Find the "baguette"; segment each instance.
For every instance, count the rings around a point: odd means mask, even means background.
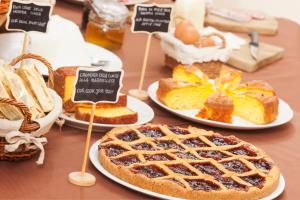
[[[32,95],[36,100],[43,111],[47,113],[48,112],[52,111],[54,108],[54,103],[48,88],[42,76],[39,71],[38,71],[34,65],[24,65],[17,69],[17,73],[23,80],[27,89],[32,93]]]

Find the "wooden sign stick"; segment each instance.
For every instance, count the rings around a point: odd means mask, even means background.
[[[147,40],[145,52],[144,57],[142,69],[139,85],[139,90],[142,90],[145,74],[147,64],[149,53],[151,43],[152,35],[153,34],[149,34]]]
[[[143,86],[147,63],[149,55],[150,48],[152,36],[153,33],[165,32],[163,33],[169,32],[169,28],[172,14],[172,6],[168,5],[146,4],[148,5],[142,4],[136,4],[134,8],[134,12],[132,16],[132,24],[131,28],[132,32],[137,33],[147,33],[148,35],[145,51],[142,69],[141,72],[140,80],[138,89],[133,89],[129,90],[129,95],[137,98],[141,100],[147,100],[149,97],[148,92],[143,90]]]
[[[95,113],[96,109],[96,103],[93,103],[91,111],[91,113],[88,129],[86,141],[85,145],[84,156],[82,165],[82,169],[81,171],[82,175],[86,172],[86,168],[88,155],[88,152],[90,144],[92,130],[94,118]]]
[[[73,172],[69,174],[69,181],[72,183],[76,185],[83,186],[91,186],[95,184],[96,180],[95,176],[91,175],[93,174],[86,173],[86,168],[87,164],[88,154],[90,143],[92,131],[93,124],[95,112],[96,110],[96,103],[93,103],[91,111],[91,114],[88,129],[85,145],[83,159],[82,167],[81,172]]]
[[[147,65],[148,59],[150,48],[152,36],[152,34],[148,34],[148,36],[145,51],[143,62],[141,74],[140,78],[139,87],[138,89],[134,89],[130,90],[129,91],[130,96],[132,96],[142,100],[147,100],[149,97],[147,92],[142,89],[143,87],[144,79]]]

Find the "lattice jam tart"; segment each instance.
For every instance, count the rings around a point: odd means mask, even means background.
[[[172,126],[148,124],[143,126],[135,126],[116,128],[107,133],[101,140],[99,148],[99,155],[100,161],[104,168],[114,175],[125,181],[137,186],[159,193],[171,196],[189,199],[222,199],[226,200],[245,199],[258,199],[266,196],[274,191],[278,183],[280,172],[278,168],[270,158],[265,153],[254,146],[233,136],[226,137],[216,133],[192,127],[184,128]]]

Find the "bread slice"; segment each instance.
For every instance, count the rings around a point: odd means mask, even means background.
[[[95,115],[94,118],[94,123],[111,124],[132,124],[137,122],[138,118],[138,114],[130,109],[126,107],[118,107],[116,108],[100,108],[96,109]],[[86,121],[88,122],[90,120],[91,110],[90,108],[82,107],[76,107],[75,116],[76,119]]]
[[[208,84],[209,85],[199,85],[186,82],[178,81],[175,80],[171,78],[166,78],[168,79],[161,79],[159,82],[159,87],[157,91],[157,96],[160,101],[167,106],[171,108],[180,110],[189,109],[201,109],[203,106],[205,101],[214,91],[212,85]]]
[[[37,103],[27,90],[24,83],[20,77],[12,71],[3,67],[0,67],[0,78],[3,82],[4,86],[9,89],[9,92],[14,99],[25,104],[29,109],[32,115],[32,119],[37,119],[43,117],[45,114]]]
[[[10,105],[2,103],[0,105],[0,115],[9,120],[19,120],[23,118],[23,116],[21,112],[17,107]],[[7,91],[7,90],[1,80],[0,78],[0,97],[3,98],[11,98],[11,97]]]
[[[27,88],[36,100],[44,112],[49,112],[53,110],[54,108],[54,103],[53,99],[45,82],[42,76],[39,71],[38,71],[34,65],[24,65],[19,68],[18,67],[17,73],[23,80]]]

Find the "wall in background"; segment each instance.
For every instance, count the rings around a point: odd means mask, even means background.
[[[213,0],[214,4],[217,6],[232,8],[238,8],[249,9],[258,10],[266,12],[266,13],[277,17],[281,17],[290,19],[297,22],[299,25],[300,23],[300,0]]]

